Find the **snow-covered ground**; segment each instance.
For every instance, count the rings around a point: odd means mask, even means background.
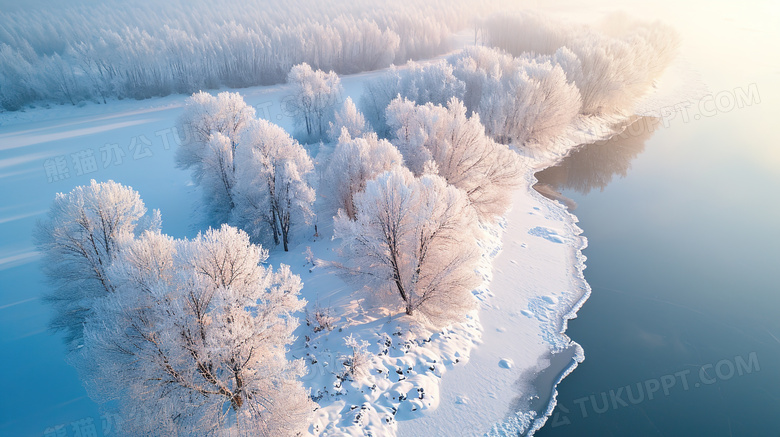
[[[330,216],[319,215],[319,236],[308,235],[287,253],[272,250],[270,264],[288,263],[304,282],[303,294],[312,311],[315,305],[329,309],[334,329],[314,332],[314,327],[302,322],[289,356],[306,359],[310,372],[304,380],[321,405],[309,432],[317,434],[428,435],[514,434],[542,425],[551,393],[535,393],[532,380],[554,359],[551,353],[562,353],[572,365],[583,358],[583,351],[564,334],[566,319],[573,317],[590,290],[582,278],[584,241],[574,218],[561,204],[542,197],[532,189],[535,172],[556,162],[577,144],[606,136],[613,120],[582,119],[571,130],[570,139],[557,143],[554,153],[525,158],[525,183],[514,193],[512,209],[496,224],[486,226],[480,270],[485,282],[475,292],[481,307],[465,322],[443,332],[424,332],[396,316],[373,312],[359,293],[325,268],[314,267],[305,252],[309,246],[314,257],[326,260],[334,258]],[[149,209],[161,209],[164,232],[175,237],[192,237],[204,228],[198,211],[201,191],[191,183],[189,173],[175,168],[173,157],[176,146],[173,130],[186,96],[171,96],[143,101],[118,101],[105,105],[44,108],[0,115],[0,343],[3,351],[0,366],[4,389],[13,396],[0,396],[0,435],[43,435],[61,425],[68,435],[77,435],[83,427],[95,426],[97,435],[113,435],[118,424],[100,414],[95,404],[88,399],[74,370],[66,364],[60,339],[47,332],[48,308],[40,299],[46,291],[31,236],[35,221],[47,211],[54,194],[94,180],[114,180],[137,189]],[[292,118],[282,112],[282,101],[289,91],[286,85],[238,90],[259,115],[292,131]],[[344,377],[344,362],[351,351],[343,342],[349,334],[368,343],[366,350],[373,354],[367,375],[355,381]],[[364,81],[381,73],[373,72],[342,77],[346,95],[358,100]],[[310,150],[318,162],[318,147]]]

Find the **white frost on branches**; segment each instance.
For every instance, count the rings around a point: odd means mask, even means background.
[[[254,109],[246,105],[238,93],[221,93],[216,97],[203,93],[196,93],[188,99],[179,123],[189,134],[189,141],[184,142],[177,151],[177,162],[181,168],[193,168],[193,179],[204,189],[204,197],[212,223],[220,224],[229,222],[247,231],[253,240],[269,244],[282,244],[287,251],[294,226],[308,224],[313,214],[311,207],[314,201],[314,192],[308,181],[313,164],[305,149],[280,127],[254,117]]]
[[[357,108],[351,98],[347,97],[341,109],[334,114],[334,121],[329,123],[328,136],[329,141],[336,142],[342,134],[342,130],[346,128],[349,135],[353,138],[359,137],[369,132],[369,128],[363,115]]]
[[[581,92],[584,113],[593,114],[623,112],[631,109],[633,104],[644,95],[678,54],[679,36],[673,29],[658,22],[648,23],[632,19],[622,14],[612,14],[598,27],[573,26],[533,14],[512,15],[495,15],[484,21],[482,25],[487,44],[503,49],[517,56],[526,53],[552,57],[566,72],[569,81],[573,81]],[[564,62],[556,52],[564,47],[570,52]],[[573,62],[571,54],[575,55],[579,62]]]
[[[392,131],[393,141],[402,153],[406,164],[416,175],[429,174],[440,174],[447,182],[466,192],[470,203],[483,218],[490,218],[504,213],[510,205],[512,191],[520,182],[520,166],[518,156],[505,145],[497,143],[487,136],[477,113],[467,118],[465,105],[453,97],[446,107],[430,104],[419,106],[408,100],[396,99],[387,107],[387,120]]]
[[[353,196],[364,188],[367,181],[392,168],[403,164],[403,158],[397,149],[387,140],[379,139],[375,133],[369,133],[362,137],[352,138],[345,127],[341,136],[327,164],[321,184],[321,193],[326,196],[329,203],[334,210],[343,209],[349,218],[355,218],[355,209],[353,201]]]
[[[199,92],[193,94],[185,103],[184,111],[178,120],[179,129],[187,138],[179,148],[176,155],[177,164],[185,169],[195,166],[194,175],[198,181],[200,174],[198,167],[203,160],[203,152],[213,133],[221,133],[230,140],[231,149],[234,154],[238,141],[238,136],[247,123],[255,117],[255,109],[246,104],[240,94],[227,92],[219,93],[216,97],[204,92]]]
[[[212,435],[230,428],[242,435],[291,436],[305,429],[313,406],[297,378],[304,372],[301,361],[287,362],[284,348],[293,340],[292,333],[298,322],[291,315],[306,303],[296,297],[301,287],[301,281],[283,264],[277,271],[261,266],[267,257],[267,251],[250,243],[246,233],[225,225],[220,230],[210,230],[190,241],[178,241],[157,232],[146,232],[123,251],[110,270],[118,291],[97,302],[85,328],[85,346],[73,360],[86,377],[89,394],[98,402],[116,401],[128,432],[135,435],[161,434]]]
[[[246,104],[238,93],[223,92],[215,96],[200,91],[187,99],[184,110],[178,121],[179,130],[185,134],[187,139],[180,144],[176,154],[177,165],[184,169],[192,169],[193,181],[204,187],[204,198],[212,223],[216,224],[225,223],[234,204],[232,197],[232,188],[235,181],[235,157],[241,132],[254,119],[255,110]]]
[[[579,91],[567,76],[562,67],[548,59],[525,56],[515,58],[498,50],[474,46],[466,49],[450,58],[450,62],[456,65],[455,74],[466,83],[465,103],[470,112],[478,112],[489,135],[502,142],[528,147],[545,143],[551,139],[562,134],[580,112],[581,106]]]
[[[57,288],[47,298],[54,306],[53,328],[65,330],[67,343],[74,348],[81,340],[83,322],[89,314],[94,300],[114,292],[116,285],[109,276],[108,269],[123,246],[144,230],[158,230],[161,224],[159,212],[155,210],[151,217],[146,216],[147,211],[138,193],[131,188],[112,181],[98,183],[92,179],[90,185],[76,187],[70,192],[57,194],[46,219],[38,223],[35,235],[37,247],[44,257],[43,268],[48,278]]]
[[[385,116],[385,110],[392,100],[400,96],[420,105],[430,103],[444,105],[453,97],[462,99],[466,90],[463,82],[458,79],[453,73],[453,67],[445,61],[441,61],[430,64],[420,64],[410,61],[402,68],[391,67],[388,71],[377,78],[365,83],[360,105],[366,116],[380,136],[387,136],[389,132]]]
[[[288,248],[294,225],[310,223],[314,213],[312,208],[315,198],[315,192],[308,182],[309,175],[314,171],[313,163],[306,150],[281,127],[261,119],[252,121],[242,136],[237,158],[239,163],[235,188],[235,206],[230,222],[247,231],[254,240],[277,244],[282,243],[286,252]]]
[[[366,183],[365,190],[355,195],[356,217],[353,221],[342,210],[334,220],[334,236],[341,239],[340,252],[347,262],[341,267],[346,277],[388,297],[388,305],[401,309],[407,314],[435,327],[440,327],[464,319],[466,313],[475,307],[475,300],[471,291],[480,281],[475,272],[478,255],[476,240],[479,230],[474,210],[469,206],[467,195],[438,176],[428,175],[417,178],[408,170],[397,167]]]
[[[343,91],[338,75],[334,71],[326,72],[319,70],[313,70],[306,62],[292,67],[286,80],[292,85],[293,94],[285,99],[286,110],[294,114],[296,123],[303,128],[307,140],[319,140],[325,138],[329,124],[333,119],[336,108]]]

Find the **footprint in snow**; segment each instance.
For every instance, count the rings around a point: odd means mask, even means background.
[[[470,400],[466,395],[458,395],[456,398],[456,404],[464,405],[468,405]]]
[[[555,231],[551,229],[543,227],[534,227],[528,231],[528,234],[546,239],[554,243],[564,243],[565,239],[562,237]]]

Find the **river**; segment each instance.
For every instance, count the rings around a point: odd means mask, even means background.
[[[586,279],[592,288],[592,294],[566,333],[585,348],[585,361],[558,386],[558,406],[538,436],[780,436],[780,317],[780,287],[777,276],[780,265],[780,181],[779,136],[776,127],[780,70],[776,48],[765,55],[752,43],[777,35],[760,26],[725,18],[712,24],[724,42],[729,36],[740,37],[743,45],[725,43],[696,66],[707,80],[712,97],[665,119],[640,118],[622,135],[608,142],[582,146],[557,166],[536,174],[546,193],[559,192],[588,238]],[[778,43],[763,40],[764,47]]]

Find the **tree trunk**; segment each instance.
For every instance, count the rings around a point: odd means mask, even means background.
[[[280,243],[278,229],[275,221],[274,219],[273,228],[273,232],[274,244],[277,245]]]

